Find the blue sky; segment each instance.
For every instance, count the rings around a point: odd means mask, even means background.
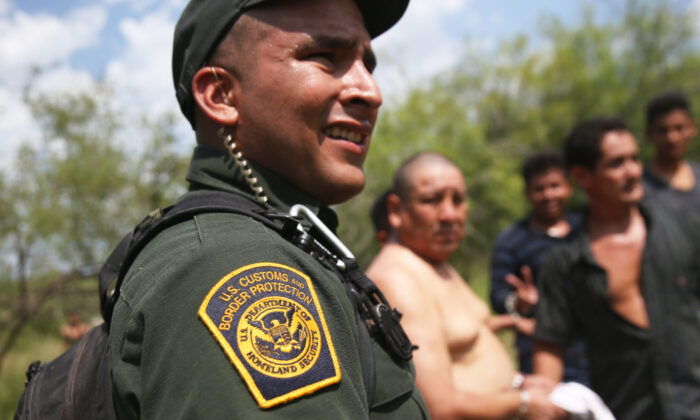
[[[131,113],[127,118],[138,118],[145,114],[178,110],[173,91],[170,72],[170,53],[173,27],[187,0],[0,0],[0,135],[6,148],[0,156],[0,170],[10,165],[15,148],[22,142],[38,142],[39,130],[21,99],[22,90],[33,67],[40,67],[45,70],[30,88],[38,91],[58,92],[93,87],[98,79],[106,79],[115,89],[115,103]],[[381,61],[375,75],[385,97],[399,97],[406,88],[452,66],[466,38],[474,48],[486,50],[521,32],[536,38],[539,18],[545,15],[556,17],[567,23],[577,23],[580,2],[563,0],[411,0],[407,13],[395,27],[374,41],[374,48]],[[191,141],[191,135],[183,117],[180,131],[187,142]]]

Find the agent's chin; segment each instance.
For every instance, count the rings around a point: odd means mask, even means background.
[[[324,202],[329,205],[339,204],[347,201],[359,194],[365,186],[364,179],[361,183],[345,184],[347,185],[340,186],[329,193],[327,198]]]
[[[344,176],[338,177],[332,182],[325,183],[316,198],[327,205],[339,204],[349,200],[360,193],[363,189],[365,185],[365,177],[361,170],[354,173],[347,174]]]

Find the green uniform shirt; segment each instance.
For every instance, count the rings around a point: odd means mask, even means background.
[[[255,220],[239,214],[202,214],[163,231],[142,250],[127,275],[111,321],[110,356],[116,410],[120,419],[133,418],[158,419],[303,418],[353,419],[390,417],[403,419],[428,418],[427,408],[415,384],[415,374],[412,363],[397,362],[375,342],[376,388],[371,410],[368,406],[358,353],[358,331],[354,309],[339,278],[313,258]],[[221,190],[253,198],[241,174],[225,152],[205,147],[196,147],[187,178],[191,185],[189,195],[201,190]],[[325,219],[334,219],[333,212],[269,172],[257,167],[258,183],[264,187],[270,208],[286,213],[292,204],[304,204]]]

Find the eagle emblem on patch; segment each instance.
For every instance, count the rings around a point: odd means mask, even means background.
[[[199,310],[199,316],[221,346],[246,383],[261,408],[268,408],[314,392],[321,388],[339,382],[341,377],[339,365],[321,307],[309,277],[299,271],[285,265],[273,263],[257,263],[240,268],[223,277],[208,293]]]

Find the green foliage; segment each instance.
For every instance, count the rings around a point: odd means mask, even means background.
[[[78,310],[86,321],[99,316],[96,271],[122,235],[126,233],[153,208],[168,204],[185,190],[184,180],[188,159],[177,150],[173,127],[173,116],[166,115],[134,124],[112,109],[109,87],[102,85],[90,90],[53,95],[28,92],[25,99],[41,129],[42,138],[21,148],[15,158],[15,169],[0,174],[0,269],[0,365],[2,369],[0,389],[12,385],[11,399],[0,398],[0,418],[7,418],[16,406],[24,372],[28,363],[27,354],[37,353],[44,361],[53,359],[63,348],[46,347],[34,339],[26,349],[22,348],[27,338],[36,335],[57,336],[59,324],[65,321],[67,312]],[[138,143],[123,141],[125,135],[139,135]],[[15,359],[21,360],[22,367],[14,366]]]
[[[173,116],[165,116],[159,121],[143,121],[140,129],[148,134],[142,151],[132,151],[119,141],[119,135],[124,129],[124,123],[109,106],[110,91],[103,86],[95,90],[57,96],[36,95],[27,97],[27,101],[40,124],[44,137],[37,147],[24,146],[19,152],[14,182],[5,192],[10,195],[8,203],[12,203],[8,211],[15,219],[11,233],[17,236],[39,264],[30,264],[31,271],[47,272],[57,268],[87,266],[101,263],[116,240],[151,209],[165,204],[183,191],[182,181],[186,167],[186,159],[175,151],[175,139],[171,132]]]
[[[185,190],[184,178],[189,162],[176,148],[177,139],[172,131],[175,124],[175,119],[181,117],[169,114],[154,121],[143,120],[142,125],[149,134],[142,152],[133,159],[133,165],[129,166],[130,171],[138,176],[133,197],[134,202],[144,203],[147,209],[153,209],[171,204],[173,198],[182,194]],[[143,217],[142,212],[136,216]]]
[[[107,92],[83,92],[73,95],[62,95],[58,97],[37,96],[28,100],[34,114],[40,123],[44,137],[38,148],[31,148],[27,146],[22,149],[18,158],[16,195],[22,199],[13,201],[18,208],[27,237],[25,242],[30,243],[40,242],[59,254],[54,257],[72,267],[78,264],[90,265],[99,261],[103,256],[106,242],[116,239],[120,227],[111,221],[118,220],[119,209],[105,204],[114,199],[114,195],[129,179],[122,162],[126,161],[126,155],[113,141],[116,130],[116,116],[105,110],[101,101]]]
[[[453,158],[465,175],[470,203],[467,239],[453,260],[462,273],[472,272],[474,265],[487,266],[491,246],[499,230],[526,214],[527,206],[522,194],[523,186],[518,171],[524,156],[545,149],[560,149],[567,133],[576,122],[596,115],[611,114],[624,118],[638,138],[644,156],[650,156],[649,146],[644,139],[644,104],[655,95],[666,89],[684,89],[695,103],[700,103],[700,90],[696,81],[700,63],[692,16],[684,2],[641,0],[616,0],[603,4],[581,3],[580,21],[572,28],[555,19],[541,19],[541,41],[535,45],[524,35],[504,42],[497,50],[489,53],[470,51],[466,42],[458,65],[424,85],[413,87],[398,103],[382,110],[366,165],[367,185],[360,198],[338,207],[342,221],[353,221],[341,227],[341,235],[358,255],[361,265],[366,266],[377,252],[368,212],[373,199],[390,186],[393,172],[406,157],[418,151],[434,150]],[[689,156],[700,157],[700,147],[696,142]]]

